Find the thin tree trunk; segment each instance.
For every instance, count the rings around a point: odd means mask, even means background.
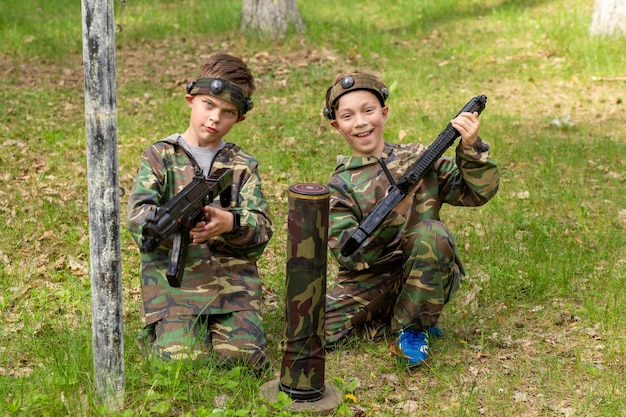
[[[589,31],[592,36],[607,37],[622,37],[626,36],[626,0],[596,0],[595,2],[591,25]]]
[[[243,0],[240,27],[240,32],[253,33],[272,38],[278,38],[284,36],[289,28],[292,27],[297,31],[302,31],[304,28],[304,23],[301,18],[295,0]]]

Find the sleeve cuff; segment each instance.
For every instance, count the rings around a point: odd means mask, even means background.
[[[233,228],[231,232],[232,233],[234,233],[239,231],[242,229],[241,224],[241,217],[239,213],[233,211],[232,213],[233,215]]]

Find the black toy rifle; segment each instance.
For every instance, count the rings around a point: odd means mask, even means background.
[[[418,159],[404,174],[397,183],[390,187],[387,194],[366,217],[340,251],[343,256],[348,256],[355,252],[372,233],[381,226],[384,220],[399,203],[418,183],[422,177],[455,141],[461,135],[449,122],[446,127]],[[472,98],[455,117],[464,112],[476,112],[480,114],[485,109],[487,98],[484,94]]]
[[[196,176],[185,188],[165,204],[157,209],[156,213],[152,217],[147,219],[142,231],[142,244],[140,248],[140,252],[151,252],[155,250],[167,239],[173,235],[173,242],[170,261],[166,276],[171,287],[180,287],[184,270],[190,237],[190,230],[200,221],[204,219],[204,206],[209,205],[219,194],[222,207],[227,207],[230,203],[233,174],[232,168],[220,168],[207,177]]]

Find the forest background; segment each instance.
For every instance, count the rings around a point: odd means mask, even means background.
[[[625,130],[626,40],[589,37],[588,31],[593,7],[592,0],[501,0],[297,1],[306,29],[275,41],[239,34],[240,2],[131,0],[115,2],[118,127],[124,305],[126,399],[122,416],[241,416],[290,415],[278,404],[268,404],[259,394],[259,386],[277,377],[282,357],[278,347],[284,327],[287,188],[301,182],[325,183],[333,170],[335,156],[349,151],[321,114],[324,92],[339,71],[366,70],[380,75],[391,87],[387,141],[431,143],[458,109],[476,94],[488,95],[488,105],[481,117],[481,135],[490,145],[503,177],[499,193],[487,206],[471,209],[445,207],[441,214],[455,235],[469,276],[442,316],[443,339],[434,341],[428,365],[407,371],[391,358],[385,341],[356,340],[326,356],[326,379],[342,392],[335,416],[451,415],[472,416],[626,416],[626,292],[625,243],[626,215]],[[81,18],[80,5],[70,0],[2,2],[0,6],[0,87],[0,212],[4,226],[0,231],[0,340],[0,411],[1,415],[73,416],[110,415],[94,398],[91,340],[91,313]],[[140,325],[138,252],[125,227],[126,202],[141,151],[152,142],[186,128],[188,115],[183,96],[186,83],[195,77],[199,62],[218,50],[243,57],[258,79],[255,108],[228,136],[261,161],[261,177],[277,230],[259,265],[265,286],[263,310],[273,370],[259,378],[242,369],[167,367],[155,369],[142,358],[134,342]],[[331,286],[336,267],[330,259],[328,279]]]

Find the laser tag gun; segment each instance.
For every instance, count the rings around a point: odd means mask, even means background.
[[[230,203],[233,175],[232,168],[220,168],[208,177],[196,176],[192,182],[165,204],[157,209],[153,216],[147,219],[142,231],[142,244],[139,250],[144,253],[154,251],[167,239],[173,235],[173,242],[170,261],[166,276],[171,287],[180,287],[185,266],[187,252],[190,239],[190,230],[200,221],[204,219],[204,206],[209,205],[219,194],[221,207],[227,207]]]
[[[413,165],[411,165],[398,182],[390,187],[385,198],[380,201],[363,221],[342,248],[341,253],[344,257],[354,253],[373,232],[380,227],[386,217],[396,206],[418,183],[422,177],[455,141],[461,135],[449,122],[446,127]],[[455,117],[464,112],[476,112],[480,114],[485,109],[487,98],[484,94],[472,98]]]

